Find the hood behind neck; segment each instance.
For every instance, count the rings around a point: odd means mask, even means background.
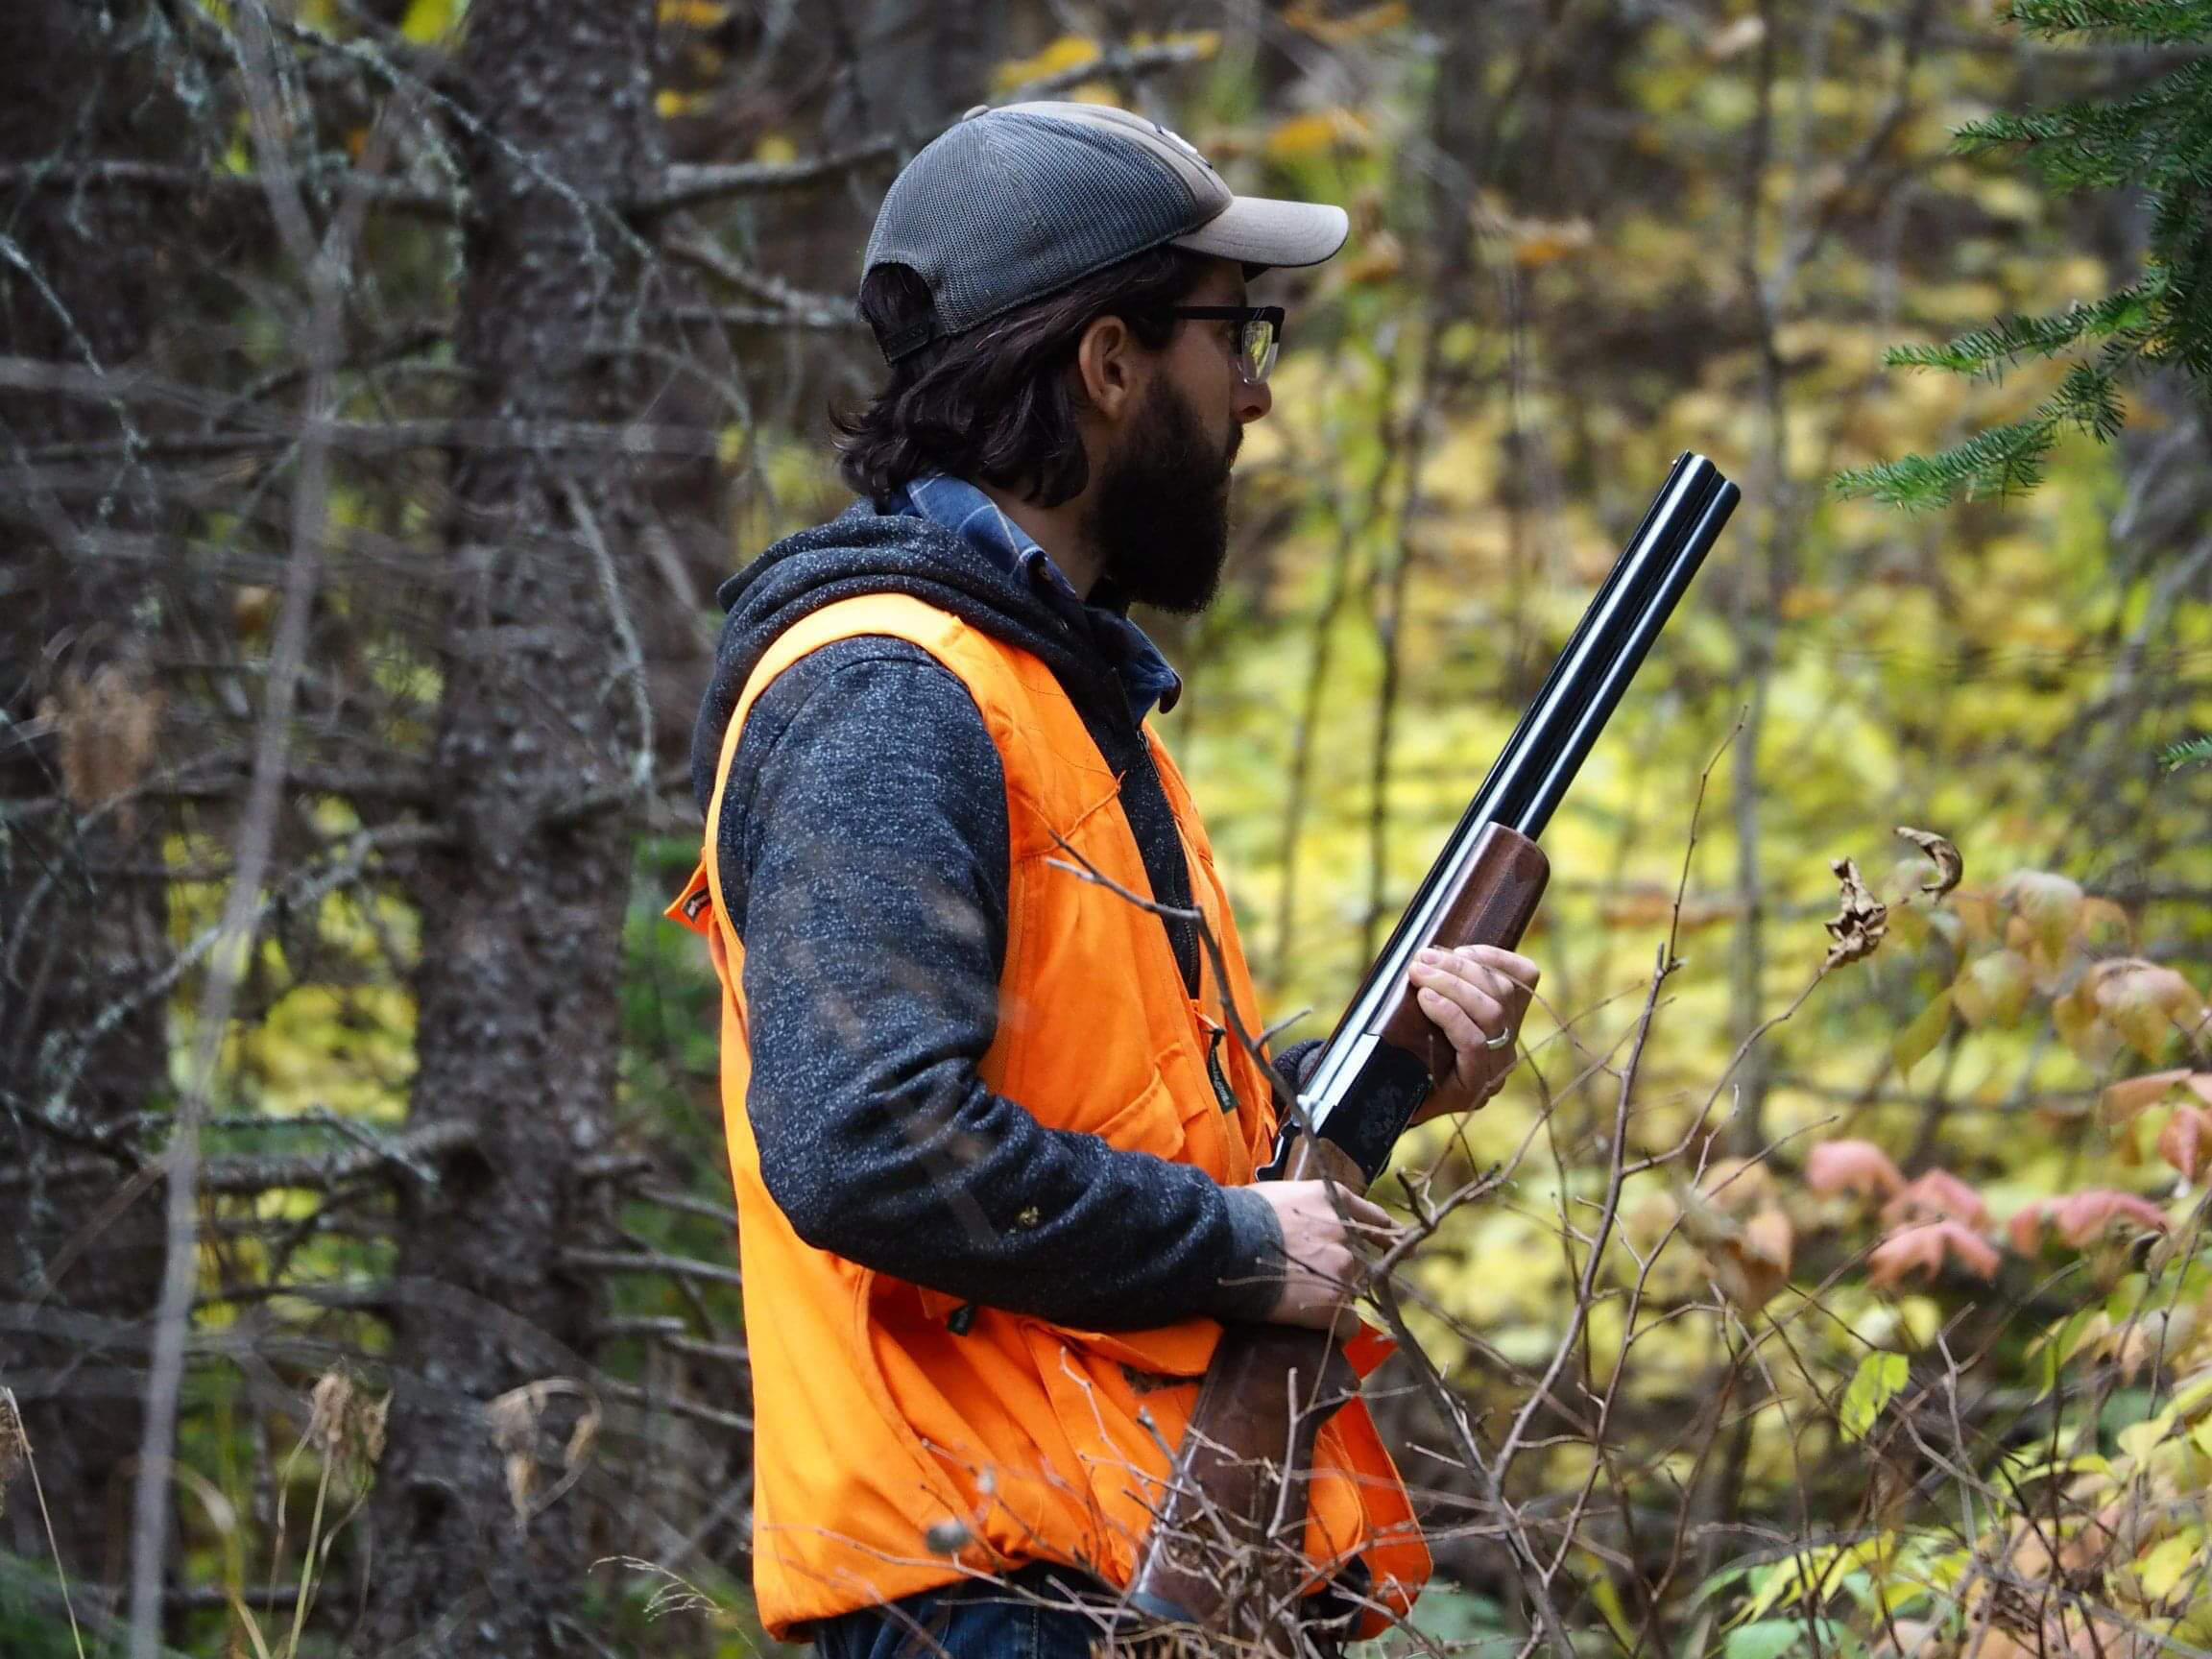
[[[1126,704],[1107,664],[1055,612],[957,535],[919,516],[881,512],[862,499],[833,520],[779,541],[721,585],[716,596],[726,613],[713,672],[691,740],[693,792],[703,814],[709,807],[729,720],[756,667],[779,634],[815,611],[841,600],[872,593],[901,593],[920,599],[1043,660],[1089,721],[1103,709],[1128,720]]]

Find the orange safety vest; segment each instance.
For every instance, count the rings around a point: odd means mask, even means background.
[[[1076,855],[1134,893],[1150,887],[1111,773],[1070,699],[1040,660],[913,597],[879,593],[832,603],[785,629],[755,669],[728,723],[698,873],[667,913],[706,935],[722,989],[722,1100],[738,1214],[746,1332],[755,1391],[755,1578],[759,1616],[772,1634],[1023,1561],[1057,1560],[1124,1588],[1207,1365],[1221,1327],[1199,1317],[1142,1332],[1084,1333],[989,1308],[949,1326],[957,1300],[804,1244],[767,1191],[745,1103],[750,1073],[741,943],[723,902],[715,855],[719,805],[747,711],[773,679],[804,655],[850,636],[890,637],[913,642],[962,680],[985,719],[1003,764],[1010,828],[1010,892],[997,1038],[979,1067],[983,1081],[1054,1128],[1094,1133],[1115,1145],[1197,1166],[1225,1186],[1251,1182],[1277,1127],[1267,1081],[1232,1036],[1211,964],[1190,999],[1160,919],[1071,871]],[[1320,1431],[1305,1549],[1317,1579],[1364,1554],[1378,1600],[1405,1613],[1429,1573],[1429,1557],[1402,1483],[1362,1403],[1354,1400]],[[1147,730],[1152,755],[1191,861],[1192,890],[1219,945],[1242,1029],[1257,1032],[1256,1003],[1213,856],[1180,775]],[[1388,1351],[1374,1338],[1351,1345],[1362,1375]],[[1227,1112],[1209,1076],[1211,1051],[1236,1098]],[[1388,1623],[1371,1612],[1366,1635]]]

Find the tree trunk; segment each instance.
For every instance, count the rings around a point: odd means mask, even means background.
[[[95,1212],[113,1188],[49,1184],[38,1172],[55,1161],[113,1147],[121,1179],[140,1115],[160,1099],[167,1074],[164,999],[141,993],[165,952],[160,826],[151,806],[125,799],[155,758],[160,708],[150,678],[148,594],[116,582],[114,549],[162,532],[164,516],[146,470],[126,459],[95,489],[59,481],[28,458],[40,445],[112,442],[143,427],[144,413],[103,398],[96,378],[143,366],[153,286],[161,280],[153,204],[133,190],[40,188],[0,196],[0,351],[18,362],[18,384],[0,388],[0,1166],[17,1179],[0,1246],[0,1380],[18,1392],[66,1573],[80,1587],[121,1572],[129,1508],[127,1467],[139,1442],[138,1382],[130,1347],[99,1336],[145,1319],[161,1271],[158,1206],[140,1202],[103,1221]],[[17,0],[0,9],[0,164],[170,156],[184,126],[161,92],[163,30],[153,7]],[[36,1505],[9,1505],[8,1547],[36,1559],[48,1553]]]
[[[607,442],[472,449],[457,457],[450,546],[455,589],[434,758],[439,799],[458,844],[425,862],[418,896],[423,922],[413,1122],[467,1124],[473,1145],[443,1160],[440,1182],[407,1196],[395,1311],[395,1398],[373,1508],[376,1565],[363,1637],[370,1653],[417,1638],[444,1658],[518,1659],[589,1650],[571,1617],[592,1559],[582,1503],[562,1495],[565,1439],[591,1397],[589,1349],[600,1299],[593,1282],[563,1269],[563,1251],[593,1240],[604,1206],[579,1168],[606,1142],[615,1095],[621,927],[651,730],[630,607],[651,478],[636,455]],[[458,352],[479,420],[613,426],[647,410],[653,282],[646,252],[617,205],[652,182],[662,163],[651,88],[654,0],[477,0],[469,12],[462,75],[481,129],[468,141],[474,212],[467,239]]]

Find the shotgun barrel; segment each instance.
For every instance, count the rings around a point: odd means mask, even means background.
[[[1299,1127],[1337,1143],[1373,1180],[1391,1146],[1424,1100],[1436,1043],[1421,1037],[1417,1051],[1393,1044],[1388,1033],[1402,1031],[1415,1036],[1429,1023],[1416,1014],[1407,1018],[1407,974],[1417,950],[1479,942],[1473,937],[1450,937],[1473,921],[1471,880],[1485,856],[1493,883],[1504,882],[1494,902],[1523,901],[1531,913],[1544,882],[1541,854],[1523,845],[1541,832],[1726,520],[1741,494],[1736,487],[1702,456],[1686,453],[1677,460],[1633,539],[1603,583],[1319,1054],[1299,1095]],[[1479,941],[1509,946],[1519,939],[1486,938]],[[1493,825],[1515,833],[1508,839],[1491,833]],[[1450,926],[1455,907],[1462,914],[1462,927]]]

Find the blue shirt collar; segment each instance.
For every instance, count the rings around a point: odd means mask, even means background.
[[[1086,602],[1039,544],[977,487],[967,481],[935,471],[919,474],[904,486],[905,510],[954,533],[1037,594],[1083,636],[1097,643],[1128,697],[1133,720],[1140,724],[1155,710],[1170,710],[1181,694],[1181,680],[1146,634],[1118,607]]]

